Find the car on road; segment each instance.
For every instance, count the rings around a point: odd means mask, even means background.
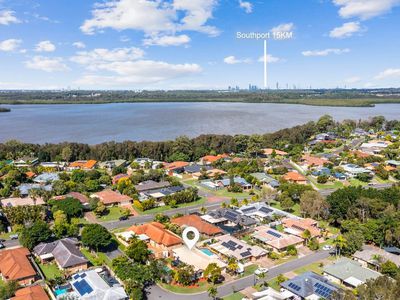
[[[266,274],[268,271],[268,269],[266,268],[259,268],[253,273],[258,276],[262,274]]]
[[[10,239],[13,240],[17,240],[19,236],[18,234],[12,234],[14,235],[10,235]]]
[[[4,247],[6,246],[2,243],[0,243],[0,249],[6,248]]]
[[[332,249],[332,246],[330,245],[324,245],[323,248],[323,250],[327,251]]]
[[[121,216],[120,218],[119,216],[119,221],[124,221],[128,219],[128,216]]]

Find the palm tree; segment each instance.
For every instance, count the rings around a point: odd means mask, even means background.
[[[214,286],[216,285],[212,285],[212,286],[208,288],[207,293],[208,291],[208,296],[213,299],[216,299],[218,292],[216,287]]]
[[[206,214],[207,210],[207,208],[203,206],[202,206],[200,210],[200,211],[204,216]]]
[[[311,232],[307,229],[302,232],[302,237],[305,241],[306,247],[308,244],[309,240],[311,237]]]
[[[343,236],[339,234],[335,239],[333,242],[333,243],[335,247],[336,256],[340,256],[340,253],[343,248],[347,246],[347,241]]]

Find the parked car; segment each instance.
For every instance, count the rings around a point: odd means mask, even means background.
[[[120,218],[119,216],[119,221],[123,221],[128,219],[128,216],[121,216]]]
[[[10,239],[13,240],[17,240],[19,236],[18,234],[12,234],[14,235],[10,235]]]
[[[2,243],[0,243],[0,249],[6,248],[4,247],[6,246]]]
[[[327,251],[332,249],[332,246],[330,245],[324,245],[323,248],[323,250]]]
[[[266,268],[259,268],[253,273],[258,276],[259,275],[264,274],[268,272],[268,269]]]

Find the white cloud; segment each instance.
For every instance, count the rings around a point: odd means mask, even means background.
[[[331,49],[317,50],[312,50],[304,51],[303,50],[302,55],[307,57],[314,56],[327,56],[331,54],[339,55],[342,54],[350,52],[350,49],[346,48],[345,49],[329,48]]]
[[[352,84],[357,83],[361,81],[361,78],[357,76],[353,76],[355,77],[352,77],[345,79],[345,82],[349,84]]]
[[[37,44],[35,50],[35,51],[40,52],[54,52],[56,50],[56,46],[52,43],[50,41],[46,40],[47,41],[42,41]]]
[[[247,1],[239,0],[239,4],[240,8],[244,9],[245,12],[249,14],[253,12],[253,4]]]
[[[21,23],[21,22],[18,18],[14,16],[15,12],[10,10],[3,10],[1,11],[0,12],[0,25],[8,25],[14,23]]]
[[[380,80],[390,78],[396,78],[400,77],[400,69],[396,69],[390,68],[391,69],[387,69],[380,73],[376,76],[375,75],[375,79]]]
[[[56,58],[52,58],[40,56],[35,56],[30,60],[25,62],[26,67],[30,69],[41,70],[41,71],[50,72],[64,71],[69,70],[69,69],[65,63],[64,65],[63,59],[58,57]]]
[[[95,49],[91,51],[82,51],[70,59],[76,63],[80,64],[85,67],[88,71],[95,72],[94,74],[87,74],[78,80],[76,84],[87,85],[101,85],[120,86],[137,83],[153,83],[190,75],[198,73],[202,71],[201,67],[196,64],[171,64],[166,62],[149,60],[143,60],[145,54],[143,50],[138,48],[118,48],[116,49]],[[103,74],[108,71],[110,74]]]
[[[153,36],[143,40],[143,44],[147,46],[155,46],[153,45],[162,46],[178,46],[188,44],[191,40],[189,36],[185,35],[180,35],[178,36]]]
[[[372,18],[386,13],[390,11],[394,7],[400,4],[400,0],[333,0],[334,4],[340,7],[339,11],[339,15],[344,18],[349,18],[356,17],[364,20]]]
[[[148,36],[161,34],[165,35],[172,35],[177,32],[185,30],[203,32],[212,35],[218,35],[219,31],[215,27],[207,25],[208,20],[212,18],[213,11],[217,4],[218,0],[173,0],[173,2],[145,0],[138,1],[128,0],[108,0],[103,3],[95,5],[95,9],[92,12],[92,18],[85,21],[81,28],[82,31],[87,34],[93,34],[97,31],[107,28],[111,28],[119,31],[129,29],[142,31]]]
[[[339,38],[339,39],[343,38],[347,38],[352,36],[356,33],[361,31],[362,29],[359,22],[346,22],[348,23],[344,23],[342,26],[334,28],[334,29],[330,31],[329,36],[332,38]]]
[[[267,57],[267,62],[269,63],[273,63],[282,62],[285,60],[278,57],[276,57],[272,55],[268,54]],[[264,56],[261,56],[258,60],[258,62],[262,62],[263,64],[264,60]]]
[[[133,47],[131,48],[118,48],[110,50],[102,48],[98,48],[91,51],[83,51],[77,52],[77,55],[73,56],[71,59],[73,62],[84,65],[92,65],[104,63],[109,62],[122,62],[126,61],[135,60],[142,58],[145,54],[143,50],[138,48]]]
[[[229,56],[224,58],[224,63],[232,65],[235,64],[239,64],[243,63],[248,64],[252,62],[253,61],[249,58],[242,59],[238,59],[234,56]]]
[[[86,46],[83,42],[77,41],[79,42],[75,42],[72,44],[75,48],[82,49],[86,48]]]
[[[17,39],[9,39],[0,42],[0,51],[11,52],[17,50],[22,42],[21,40]]]
[[[271,31],[272,32],[277,32],[275,33],[282,32],[289,32],[293,30],[294,30],[294,24],[292,23],[283,23],[279,25],[272,28]]]

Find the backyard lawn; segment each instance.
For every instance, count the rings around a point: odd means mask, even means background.
[[[57,278],[55,277],[60,277],[62,276],[62,272],[57,266],[55,263],[50,263],[42,264],[44,263],[40,263],[38,264],[46,279],[49,280]]]
[[[289,212],[293,214],[293,215],[300,216],[300,207],[299,203],[297,203],[292,207],[292,211]],[[273,207],[280,210],[283,210],[281,206],[280,202],[272,202],[271,205]]]
[[[111,264],[111,262],[109,258],[104,253],[100,252],[94,254],[89,250],[86,248],[81,248],[81,251],[83,254],[90,262],[93,266],[100,266],[106,264],[110,266]]]
[[[368,184],[368,183],[360,181],[360,180],[353,178],[354,179],[350,179],[349,181],[352,187],[353,186],[367,186]]]

